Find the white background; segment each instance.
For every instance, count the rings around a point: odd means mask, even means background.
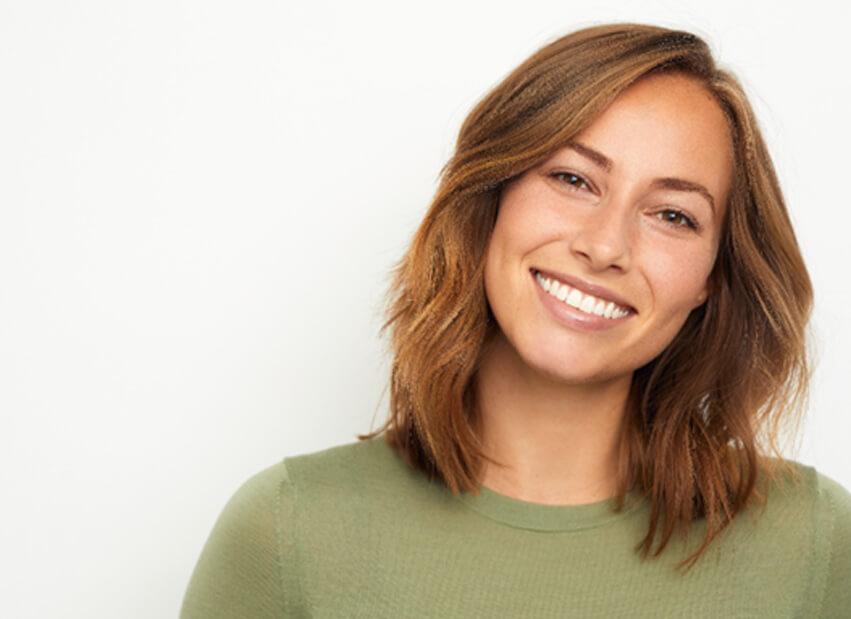
[[[540,45],[575,28],[606,21],[640,21],[690,29],[706,37],[723,64],[736,70],[751,96],[767,137],[816,289],[815,340],[819,357],[809,415],[798,452],[787,452],[850,487],[848,389],[851,299],[849,234],[848,3],[706,2],[566,2],[245,2],[150,0],[145,2],[1,0],[0,11],[0,469],[3,496],[0,512],[0,615],[14,619],[56,617],[174,617],[208,531],[229,496],[247,477],[283,458],[353,440],[385,415],[387,361],[377,334],[388,271],[403,252],[427,206],[462,119],[480,96]]]

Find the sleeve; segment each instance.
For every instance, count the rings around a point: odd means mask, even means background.
[[[824,504],[827,525],[825,529],[828,544],[825,562],[827,571],[822,611],[818,616],[824,619],[842,618],[847,619],[851,616],[851,493],[835,481],[819,473],[819,498]]]
[[[193,572],[183,600],[180,619],[266,619],[302,616],[295,539],[295,502],[294,489],[288,477],[285,463],[281,462],[259,473],[244,483],[227,503],[208,538]]]

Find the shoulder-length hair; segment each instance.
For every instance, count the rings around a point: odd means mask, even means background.
[[[660,355],[634,373],[619,440],[620,454],[616,508],[622,510],[627,492],[634,489],[650,502],[650,527],[636,549],[647,559],[658,533],[660,541],[652,557],[658,557],[676,530],[685,538],[692,522],[704,518],[707,526],[702,545],[678,565],[690,569],[710,543],[753,499],[764,500],[761,479],[774,479],[780,462],[791,471],[779,452],[777,440],[788,421],[798,429],[810,375],[805,338],[813,293],[772,163],[743,88],[732,74],[718,68],[705,41],[691,33],[645,25],[617,24],[580,29],[545,46],[520,65],[477,104],[462,125],[453,156],[442,171],[439,189],[406,254],[394,268],[382,333],[391,330],[390,414],[382,427],[361,439],[380,435],[414,468],[442,481],[457,495],[462,491],[476,492],[486,455],[477,432],[479,417],[472,383],[484,348],[499,328],[487,302],[483,280],[484,261],[504,184],[552,155],[586,127],[625,89],[648,73],[678,72],[698,79],[715,98],[728,119],[735,155],[734,174],[717,257],[710,276],[708,301],[692,311],[678,334]]]

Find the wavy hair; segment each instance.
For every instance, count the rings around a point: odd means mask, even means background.
[[[479,420],[473,382],[484,348],[499,328],[489,307],[483,281],[486,250],[496,218],[502,185],[552,155],[592,122],[628,86],[650,73],[677,72],[696,78],[711,92],[728,119],[734,150],[734,173],[716,261],[709,277],[709,298],[692,312],[674,339],[659,356],[634,372],[620,436],[617,509],[623,509],[627,492],[634,489],[650,502],[649,531],[636,547],[643,558],[659,556],[675,531],[685,538],[694,521],[705,518],[706,532],[700,547],[677,565],[690,569],[717,535],[753,500],[764,500],[761,479],[775,479],[779,463],[795,475],[778,451],[778,438],[789,423],[797,431],[805,403],[810,375],[805,333],[812,305],[812,286],[796,240],[770,157],[743,89],[734,75],[718,68],[705,41],[693,34],[649,25],[615,24],[580,29],[543,47],[512,72],[476,105],[461,127],[454,154],[443,169],[438,190],[405,255],[394,267],[381,334],[390,331],[391,366],[389,416],[381,428],[358,438],[367,439],[386,431],[385,440],[410,466],[443,483],[457,496],[462,490],[476,493],[484,461],[494,461],[484,453],[477,429]]]

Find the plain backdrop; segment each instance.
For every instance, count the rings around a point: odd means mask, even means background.
[[[352,441],[385,418],[388,361],[378,331],[388,275],[426,210],[463,118],[478,98],[538,47],[569,30],[608,21],[636,21],[689,29],[705,37],[723,64],[740,75],[760,118],[815,286],[814,342],[818,358],[808,419],[797,450],[788,453],[851,488],[848,391],[851,298],[849,216],[848,3],[625,1],[421,2],[224,2],[216,0],[78,1],[1,0],[0,9],[0,473],[2,477],[0,615],[12,618],[175,617],[199,552],[222,506],[244,480],[282,458]]]

